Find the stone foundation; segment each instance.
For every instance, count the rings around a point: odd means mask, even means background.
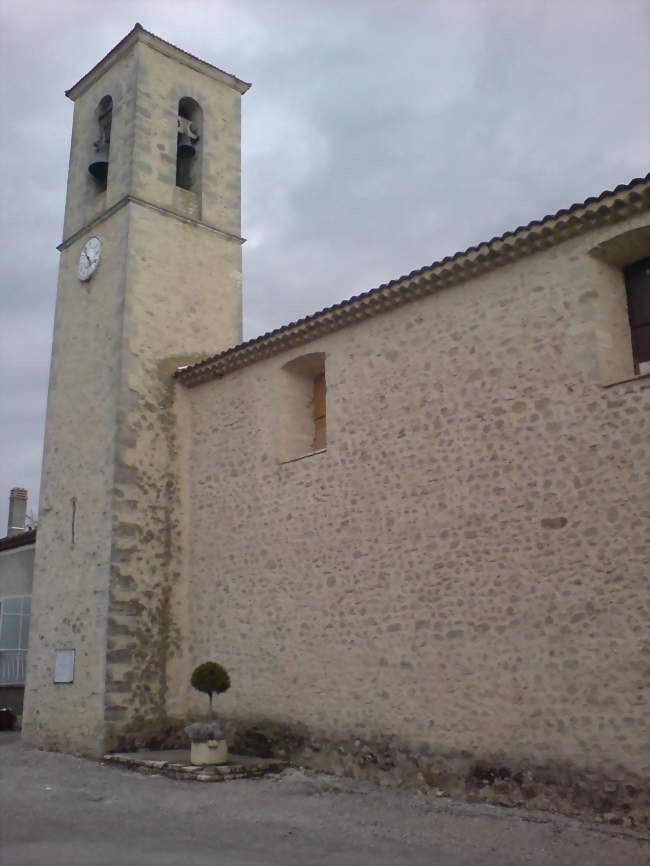
[[[114,732],[106,739],[104,751],[113,753],[132,752],[140,750],[189,749],[189,739],[183,730],[188,721],[180,718],[165,717],[145,719],[137,715],[133,720],[126,725],[118,732]]]
[[[591,821],[601,821],[634,829],[640,832],[650,832],[650,784],[640,777],[624,771],[608,776],[586,767],[579,767],[566,761],[538,763],[531,759],[514,758],[506,752],[478,755],[468,751],[440,752],[424,746],[417,754],[395,738],[372,742],[359,738],[335,740],[299,725],[292,726],[266,720],[224,719],[220,717],[230,751],[239,756],[296,765],[313,770],[386,784],[417,788],[428,793],[504,806],[553,811]],[[188,749],[188,739],[183,730],[187,720],[167,720],[135,723],[116,740],[109,752],[129,752],[114,759],[124,763],[134,760],[136,750]]]
[[[371,742],[360,739],[334,741],[300,727],[293,727],[262,721],[253,724],[234,720],[224,725],[230,746],[236,753],[280,758],[310,769],[382,783],[416,787],[424,791],[474,801],[481,801],[498,805],[562,812],[567,815],[634,828],[638,831],[650,831],[650,788],[644,779],[622,771],[613,777],[562,761],[541,764],[531,760],[514,758],[505,751],[490,755],[476,755],[469,752],[444,753],[424,748],[417,754],[395,739]]]

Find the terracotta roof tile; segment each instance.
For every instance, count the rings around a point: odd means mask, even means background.
[[[2,551],[29,545],[34,544],[36,539],[36,529],[32,529],[15,535],[0,538],[0,551]]]
[[[445,258],[310,315],[266,333],[193,364],[179,368],[174,374],[184,385],[191,387],[292,347],[301,345],[317,337],[459,282],[545,248],[582,233],[597,225],[617,222],[629,215],[650,208],[650,174],[636,179],[549,215]]]

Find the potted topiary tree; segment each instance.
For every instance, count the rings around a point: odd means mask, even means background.
[[[228,755],[227,744],[220,725],[213,717],[213,710],[212,706],[213,694],[219,694],[227,691],[231,684],[229,674],[223,666],[215,662],[204,662],[196,667],[191,676],[191,684],[195,689],[208,694],[209,699],[208,722],[196,722],[186,726],[185,731],[191,742],[191,763],[200,765],[226,763]]]

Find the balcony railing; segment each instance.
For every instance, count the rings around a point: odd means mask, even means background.
[[[25,681],[26,659],[27,650],[0,650],[0,685],[24,685]]]

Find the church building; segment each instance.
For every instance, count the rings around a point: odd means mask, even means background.
[[[215,706],[235,746],[286,755],[308,767],[419,785],[504,802],[641,815],[648,803],[648,584],[650,557],[650,175],[561,210],[247,342],[241,342],[240,101],[250,85],[137,26],[67,93],[75,105],[50,378],[23,723],[24,738],[41,747],[92,755],[140,744],[143,731],[168,730],[204,713],[205,698],[189,686],[192,668],[209,659],[226,665],[233,685]]]

